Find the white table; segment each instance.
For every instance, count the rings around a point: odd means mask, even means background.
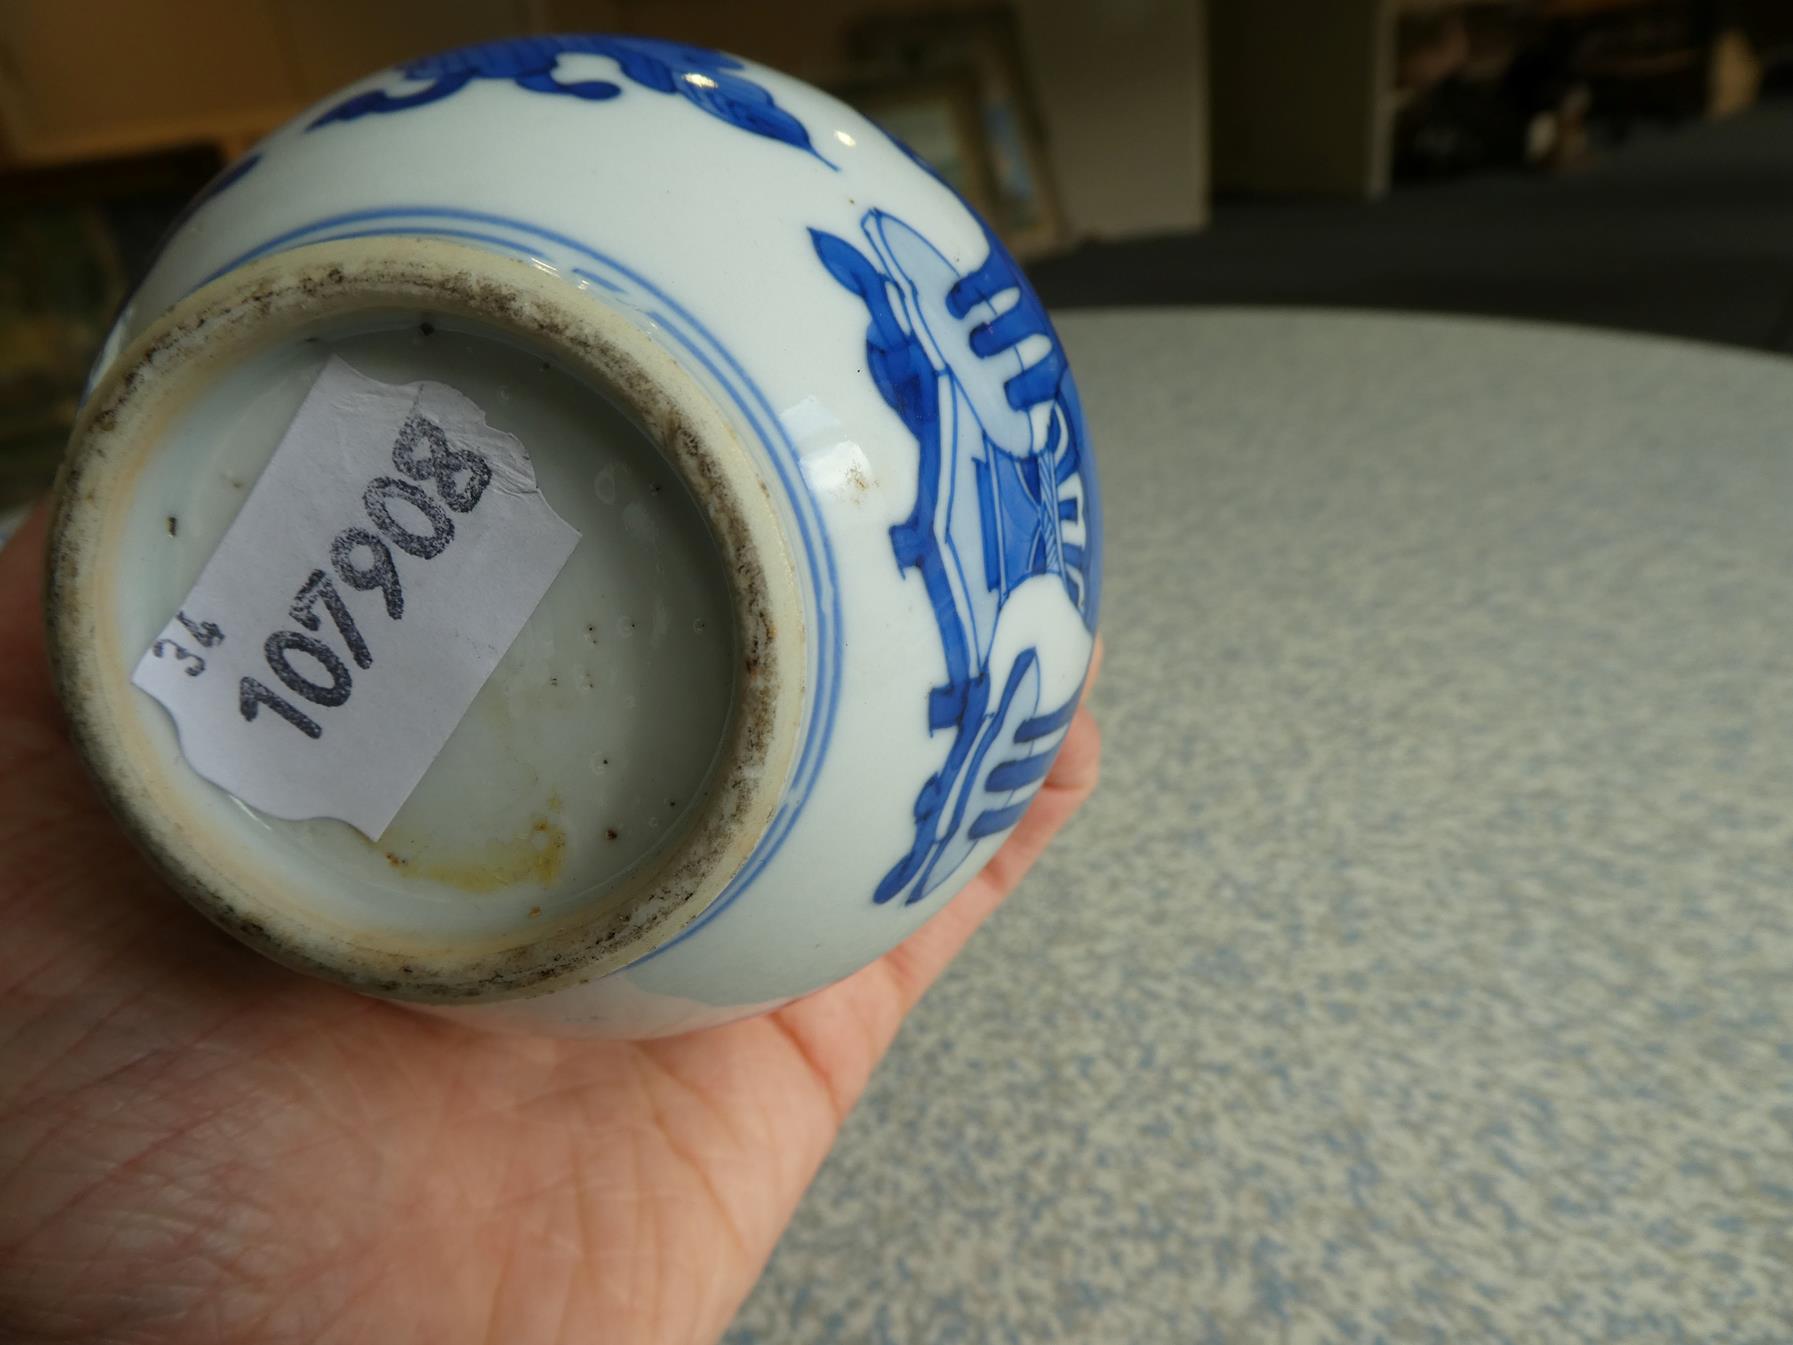
[[[1341,1341],[1784,1341],[1793,1338],[1793,365],[1713,348],[1505,323],[1316,314],[1164,311],[1068,316],[1062,328],[1085,394],[1107,494],[1107,669],[1095,702],[1107,735],[1101,794],[911,1021],[728,1338],[733,1344]]]

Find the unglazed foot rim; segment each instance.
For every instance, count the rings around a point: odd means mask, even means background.
[[[724,412],[650,335],[596,295],[523,261],[440,240],[386,238],[313,244],[246,265],[181,301],[113,364],[82,410],[63,471],[53,524],[47,595],[52,659],[73,734],[114,812],[178,889],[213,921],[276,961],[359,990],[418,1003],[452,1004],[517,998],[576,984],[622,967],[670,941],[720,895],[772,821],[799,745],[806,661],[803,603],[786,535],[754,462]],[[317,325],[370,311],[419,313],[461,320],[537,352],[600,391],[634,421],[681,477],[704,516],[727,577],[734,616],[737,663],[729,721],[705,801],[676,836],[591,912],[505,937],[442,941],[417,933],[402,940],[326,918],[249,846],[202,822],[180,802],[197,777],[177,781],[143,739],[130,670],[141,650],[123,648],[106,618],[113,552],[133,481],[174,412],[221,372]]]

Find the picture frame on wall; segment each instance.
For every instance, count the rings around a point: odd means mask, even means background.
[[[1067,241],[1064,216],[1046,145],[1044,129],[1013,14],[1006,6],[957,11],[876,15],[856,23],[846,33],[846,48],[854,69],[866,72],[866,81],[889,91],[908,85],[938,89],[943,81],[964,85],[972,91],[975,131],[988,179],[987,204],[966,192],[1019,257],[1037,257],[1062,248]]]
[[[869,80],[835,86],[835,92],[927,161],[961,195],[986,218],[995,219],[999,200],[996,176],[981,125],[981,104],[977,82],[965,73],[910,79]]]

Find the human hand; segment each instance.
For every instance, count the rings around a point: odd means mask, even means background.
[[[41,609],[43,510],[0,554],[0,1340],[212,1344],[218,1342],[540,1343],[601,1340],[613,1345],[713,1342],[723,1333],[906,1014],[1094,788],[1100,749],[1093,719],[1080,709],[1049,778],[1011,839],[972,884],[905,944],[846,980],[768,1016],[663,1041],[615,1043],[485,1036],[284,971],[237,945],[193,914],[155,877],[103,810],[66,736],[48,677]]]

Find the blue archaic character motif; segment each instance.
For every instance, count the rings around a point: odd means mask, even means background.
[[[823,231],[810,231],[818,256],[835,279],[864,303],[869,316],[866,361],[880,393],[917,441],[919,480],[913,509],[890,533],[898,566],[919,572],[937,623],[948,677],[931,691],[925,714],[929,734],[951,733],[946,760],[915,798],[913,847],[882,878],[873,900],[916,902],[948,879],[979,841],[1013,826],[1038,790],[1075,711],[1096,624],[1100,575],[1097,500],[1077,393],[1052,326],[1017,266],[986,229],[987,259],[964,275],[919,233],[893,215],[871,210],[861,220],[867,249]],[[1063,611],[1076,666],[1051,666],[1002,621],[1003,611],[1023,602],[1032,609],[1032,622]]]
[[[415,60],[400,67],[400,74],[424,85],[408,92],[368,91],[342,101],[311,122],[307,129],[418,107],[450,97],[475,80],[506,80],[527,91],[598,101],[616,98],[622,87],[608,78],[562,80],[555,69],[563,55],[594,55],[613,59],[621,75],[641,88],[682,97],[709,114],[737,128],[817,154],[802,123],[776,104],[768,91],[739,73],[744,63],[713,50],[666,41],[622,36],[589,34],[527,37],[482,43]]]

